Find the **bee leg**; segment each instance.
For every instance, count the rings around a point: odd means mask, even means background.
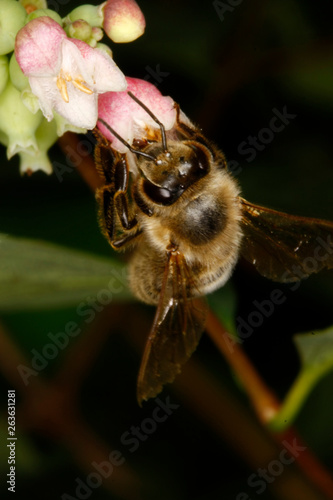
[[[127,195],[129,173],[125,157],[122,155],[115,157],[112,152],[109,152],[109,148],[105,148],[100,146],[98,152],[99,157],[102,161],[100,163],[102,171],[104,171],[104,179],[111,181],[96,192],[96,197],[100,207],[99,214],[101,228],[103,233],[106,237],[113,248],[118,249],[124,246],[136,237],[140,233],[137,221],[135,216],[130,216]],[[111,157],[113,161],[109,162]]]
[[[116,156],[112,149],[111,150],[110,142],[101,134],[97,128],[94,128],[94,135],[97,141],[95,148],[95,163],[97,171],[105,183],[105,184],[109,184],[113,183],[113,168],[116,162]]]
[[[137,220],[135,216],[129,217],[128,200],[126,195],[128,187],[128,179],[129,175],[127,163],[125,157],[121,157],[115,165],[114,176],[114,187],[115,191],[114,202],[117,212],[122,228],[126,230],[130,230],[137,225]]]
[[[142,233],[142,231],[140,228],[139,230],[133,233],[133,232],[128,234],[123,237],[113,241],[112,246],[116,249],[120,249],[137,237],[138,235]]]
[[[125,155],[117,152],[112,149],[109,141],[96,128],[94,133],[97,140],[95,151],[95,158],[97,170],[106,184],[96,192],[96,197],[100,207],[99,213],[101,229],[104,234],[113,248],[120,248],[135,237],[138,233],[137,219],[134,215],[130,216],[127,194],[129,178],[129,171]]]
[[[201,138],[201,134],[195,129],[184,123],[180,121],[180,109],[179,104],[175,103],[174,106],[176,110],[176,116],[177,128],[180,133],[181,133],[182,137],[182,139],[190,139],[196,141],[198,136],[199,137]]]

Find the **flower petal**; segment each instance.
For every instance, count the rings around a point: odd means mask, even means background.
[[[49,121],[53,119],[53,109],[68,121],[77,127],[91,129],[95,126],[97,119],[97,95],[94,93],[88,95],[81,92],[71,85],[67,87],[69,102],[65,102],[60,96],[59,91],[52,80],[48,78],[38,79],[40,78],[30,78],[30,83],[33,94],[38,95],[41,109],[44,115]]]
[[[56,21],[46,16],[42,16],[31,21],[19,31],[16,38],[15,51],[16,58],[23,72],[27,76],[46,76],[57,75],[59,71],[61,63],[61,52],[60,50],[62,42],[67,37],[65,32]]]
[[[100,93],[111,91],[121,91],[126,90],[127,83],[124,75],[111,57],[107,55],[104,51],[95,48],[93,49],[87,44],[79,40],[74,39],[70,41],[80,50],[80,52],[83,57],[87,74],[94,76],[87,77],[93,88],[95,92]]]
[[[25,151],[19,152],[20,162],[20,171],[21,175],[26,173],[30,175],[35,172],[39,170],[43,171],[49,175],[53,173],[51,161],[48,157],[47,153],[43,152],[34,153],[30,154]]]
[[[69,39],[62,28],[54,21],[47,17],[39,17],[28,23],[25,28],[20,31],[17,41],[16,57],[24,73],[28,76],[32,93],[38,97],[40,107],[47,120],[52,120],[55,111],[76,127],[91,129],[95,127],[97,118],[97,94],[103,92],[125,90],[127,85],[125,78],[110,56],[99,50],[92,48],[82,40]]]
[[[69,99],[69,104],[62,100],[57,101],[54,106],[54,110],[75,126],[88,129],[93,129],[96,124],[98,115],[97,112],[97,94],[86,95],[76,90],[72,87],[69,87],[68,91]]]
[[[159,125],[152,119],[146,111],[129,96],[127,92],[121,92],[111,93],[109,92],[98,96],[98,116],[108,123],[123,139],[132,144],[134,137],[140,138],[147,137],[146,128],[150,127],[158,129]],[[163,96],[154,85],[144,80],[130,78],[126,78],[128,86],[126,91],[131,91],[163,124],[166,130],[170,130],[174,126],[176,119],[176,112],[172,98]],[[112,135],[102,124],[98,122],[98,127],[107,138],[112,141],[112,146],[121,153],[128,152],[128,148]]]
[[[55,143],[58,138],[55,121],[48,123],[44,118],[36,131],[35,136],[37,142],[38,150],[32,152],[24,150],[19,153],[20,159],[20,170],[21,174],[34,172],[38,170],[41,170],[48,174],[52,174],[52,165],[48,157],[47,153],[50,147]]]

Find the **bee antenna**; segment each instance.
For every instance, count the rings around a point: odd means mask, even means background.
[[[167,152],[167,145],[165,129],[164,125],[163,125],[147,106],[141,101],[130,91],[127,91],[128,95],[138,104],[146,111],[149,115],[159,126],[161,131],[162,143],[163,148],[164,152]]]
[[[153,156],[143,152],[136,150],[125,140],[106,122],[101,118],[98,118],[98,121],[106,128],[123,144],[133,153],[147,158],[155,162],[156,162],[156,158]]]

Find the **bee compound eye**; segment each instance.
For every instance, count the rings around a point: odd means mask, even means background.
[[[201,147],[192,145],[193,146],[191,146],[194,152],[194,156],[192,160],[193,167],[203,173],[209,171],[209,160],[206,153],[205,152]]]
[[[172,204],[173,200],[173,195],[171,191],[165,188],[158,186],[155,185],[148,181],[145,181],[143,187],[144,185],[144,191],[146,194],[150,199],[152,201],[157,204],[162,205],[168,205]]]
[[[169,206],[175,203],[180,197],[183,193],[186,187],[185,185],[168,186],[169,187],[163,186],[157,186],[151,183],[150,181],[146,180],[143,184],[143,189],[145,193],[151,201],[159,205]]]

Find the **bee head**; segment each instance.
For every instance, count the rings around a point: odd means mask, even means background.
[[[138,157],[138,166],[142,174],[145,179],[143,185],[146,195],[154,202],[161,205],[170,205],[176,202],[183,193],[193,184],[198,180],[208,174],[210,167],[210,157],[209,153],[204,146],[194,141],[169,141],[167,152],[160,143],[155,143],[148,145],[144,151],[149,157],[153,157],[155,161],[142,157]]]
[[[137,165],[143,178],[143,188],[146,194],[151,201],[157,204],[166,206],[171,205],[176,202],[185,191],[198,180],[207,175],[210,170],[210,165],[212,160],[212,156],[207,147],[200,143],[194,140],[172,140],[167,142],[165,127],[149,109],[134,95],[129,90],[128,95],[143,108],[152,119],[159,125],[160,131],[161,141],[147,143],[145,147],[137,149],[132,146],[127,142],[111,127],[106,123],[103,119],[99,118],[99,122],[105,126],[109,131],[133,153],[137,156]]]

